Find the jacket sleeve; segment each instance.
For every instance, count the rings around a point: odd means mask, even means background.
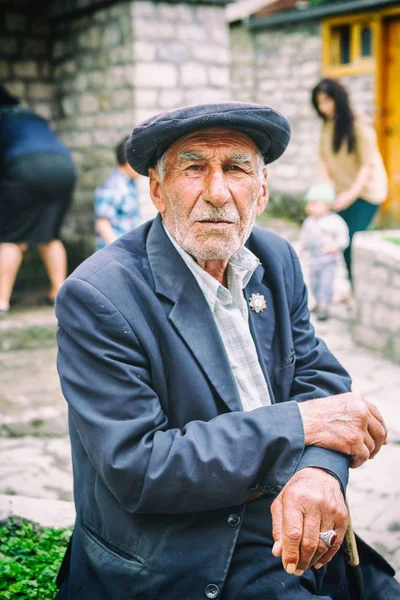
[[[87,455],[99,477],[127,511],[146,513],[176,513],[205,511],[246,502],[248,490],[259,484],[277,494],[294,473],[304,449],[304,434],[301,416],[296,402],[287,402],[280,405],[262,407],[251,412],[233,412],[220,415],[207,422],[191,421],[181,429],[171,427],[155,390],[149,356],[140,343],[134,330],[145,326],[142,313],[137,315],[137,323],[128,323],[115,306],[89,282],[70,277],[60,291],[57,299],[56,312],[59,322],[58,335],[58,367],[63,393],[69,405],[71,419]]]
[[[299,402],[347,392],[351,391],[351,379],[349,375],[331,353],[324,342],[315,336],[315,331],[309,320],[309,312],[307,304],[307,291],[303,278],[299,261],[293,249],[290,247],[293,263],[295,280],[293,300],[291,311],[291,319],[295,358],[295,370],[290,399]],[[326,470],[335,476],[339,481],[344,493],[347,485],[350,457],[338,452],[314,446],[308,446],[305,450],[296,470],[308,467],[318,467]]]

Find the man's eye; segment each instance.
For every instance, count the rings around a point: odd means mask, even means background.
[[[192,164],[187,167],[187,170],[196,171],[201,171],[203,168],[203,166],[199,164]]]
[[[240,166],[236,164],[230,164],[232,165],[227,165],[225,168],[226,171],[240,171],[242,170]]]

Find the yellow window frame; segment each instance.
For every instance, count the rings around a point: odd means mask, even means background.
[[[324,76],[331,77],[339,77],[347,75],[355,75],[374,72],[376,65],[376,58],[378,43],[380,21],[378,15],[371,13],[356,14],[328,19],[322,22],[322,39],[323,43],[322,64],[322,71]],[[332,46],[336,43],[334,39],[334,27],[350,25],[350,62],[346,64],[335,65],[331,64]],[[367,23],[371,26],[372,38],[372,57],[362,57],[361,52],[361,27]]]

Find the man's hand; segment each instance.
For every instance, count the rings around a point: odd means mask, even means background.
[[[387,430],[380,412],[373,404],[363,399],[360,395],[353,393],[346,393],[331,397],[323,398],[299,403],[299,407],[303,421],[306,446],[315,445],[347,454],[352,456],[352,467],[355,468],[361,465],[367,460],[374,457],[379,451],[384,443],[387,443]]]
[[[273,539],[275,543],[272,551],[275,556],[282,556],[282,562],[285,569],[290,574],[301,575],[303,571],[312,566],[319,568],[330,561],[341,545],[347,528],[348,520],[348,513],[338,481],[330,474],[322,469],[309,467],[297,472],[289,481],[271,506]],[[328,549],[319,538],[319,532],[333,529],[337,532],[337,537],[332,547]]]

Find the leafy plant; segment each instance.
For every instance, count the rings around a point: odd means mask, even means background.
[[[40,528],[35,522],[17,518],[10,518],[0,523],[0,599],[5,600],[53,600],[56,593],[55,579],[71,534],[71,529]]]

